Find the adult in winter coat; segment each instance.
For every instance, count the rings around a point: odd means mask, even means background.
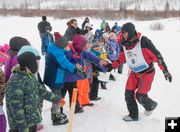
[[[17,36],[12,38],[11,37],[9,44],[10,48],[9,51],[10,57],[5,63],[5,76],[6,82],[7,82],[11,74],[11,71],[12,67],[16,65],[17,63],[18,65],[17,58],[17,54],[21,47],[25,46],[26,45],[30,45],[29,41],[27,39]]]
[[[46,32],[45,33],[42,40],[41,52],[43,56],[44,55],[47,54],[47,50],[48,46],[52,43],[54,43],[54,39],[52,34],[51,33],[52,27],[51,26],[47,26],[45,29]]]
[[[70,62],[74,64],[79,64],[83,67],[85,66],[84,61],[84,60],[88,60],[92,62],[96,65],[100,67],[100,68],[104,70],[104,68],[102,66],[105,62],[101,60],[91,53],[84,50],[85,45],[86,47],[87,42],[84,37],[81,36],[81,35],[77,35],[73,37],[72,45],[70,45],[70,49],[71,49],[66,55]],[[85,79],[87,77],[85,76],[80,76],[77,74],[73,74],[69,72],[66,72],[65,77],[65,82],[66,82],[63,89],[63,93],[64,97],[65,95],[68,90],[69,94],[69,99],[71,104],[71,101],[73,89],[74,88],[76,87],[77,80]],[[83,110],[79,105],[78,100],[77,103],[75,111],[76,113],[83,112]]]
[[[117,32],[115,31],[118,25],[118,23],[116,21],[113,27],[112,26],[111,32],[115,32],[113,33]]]
[[[100,23],[100,27],[101,31],[104,31],[106,22],[104,21],[106,20],[102,20],[101,25]]]
[[[86,17],[82,24],[82,30],[84,30],[86,23],[89,23],[90,21],[88,17]]]
[[[77,34],[83,35],[87,33],[88,31],[83,29],[81,30],[78,26],[77,20],[75,19],[71,19],[70,21],[70,25],[66,30],[64,36],[67,41],[72,41],[73,37]]]
[[[131,70],[126,84],[125,97],[126,102],[129,113],[129,115],[123,117],[123,120],[128,121],[137,121],[139,118],[138,105],[137,107],[136,99],[145,109],[145,115],[150,115],[157,106],[158,104],[148,96],[148,91],[149,93],[154,77],[155,73],[155,69],[153,63],[157,62],[160,68],[163,72],[166,80],[170,82],[172,81],[172,76],[171,76],[161,54],[147,37],[143,36],[139,33],[136,32],[134,24],[127,22],[129,23],[125,23],[122,27],[122,34],[120,43],[122,44],[123,48],[123,49],[120,53],[118,60],[112,63],[107,65],[108,69],[116,68],[121,64],[125,63],[125,61]]]
[[[24,132],[36,132],[36,128],[39,123],[40,121],[41,123],[40,101],[40,97],[44,97],[47,101],[55,102],[61,106],[65,103],[61,96],[57,96],[53,94],[46,90],[44,86],[40,84],[35,76],[35,75],[38,70],[38,61],[40,57],[35,55],[33,52],[29,51],[25,52],[21,52],[17,57],[19,65],[15,66],[13,69],[13,73],[11,77],[8,81],[6,87],[6,105],[9,124],[10,130],[10,132],[17,132],[15,131]]]
[[[47,26],[51,26],[49,22],[47,22],[47,17],[46,16],[42,16],[42,20],[39,24],[38,22],[38,30],[40,35],[41,41],[43,37],[46,32],[46,28]]]

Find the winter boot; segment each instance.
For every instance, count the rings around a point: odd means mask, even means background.
[[[90,98],[91,101],[96,101],[101,99],[101,97],[98,97],[94,98]]]
[[[110,73],[109,80],[116,81],[115,77],[111,74]]]
[[[84,111],[82,107],[76,107],[75,109],[75,113],[83,113]]]
[[[67,119],[62,118],[64,117],[60,115],[62,114],[56,113],[58,114],[52,114],[52,124],[55,125],[63,125],[68,123],[68,119],[66,118]]]
[[[106,84],[106,82],[102,82],[101,80],[100,85],[101,83],[101,88],[105,90],[107,89]]]
[[[149,110],[145,110],[144,112],[144,115],[149,116],[151,115],[156,108],[158,104],[157,102],[154,102],[151,108],[153,109]]]
[[[127,115],[122,118],[123,120],[128,122],[133,121],[138,121],[138,118],[133,118],[129,115]]]
[[[94,104],[95,103],[90,103],[82,105],[83,107],[88,106],[92,107]]]

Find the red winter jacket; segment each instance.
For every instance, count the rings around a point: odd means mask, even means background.
[[[140,73],[144,73],[151,70],[152,69],[154,69],[153,62],[157,62],[158,64],[158,65],[162,71],[165,70],[167,70],[167,67],[160,52],[159,52],[151,41],[152,40],[150,40],[145,36],[143,36],[141,37],[141,33],[137,33],[138,40],[139,39],[141,38],[141,44],[142,52],[147,63],[148,65],[149,63],[149,68],[145,70],[140,72]],[[116,68],[120,65],[127,62],[126,61],[125,55],[123,49],[122,49],[119,56],[118,60],[113,62],[112,64],[112,68]],[[119,38],[118,41],[121,45],[122,40],[123,42],[123,37],[121,33],[118,37]],[[128,49],[131,48],[133,48],[137,43],[137,41],[134,45],[133,43],[133,47],[124,46],[123,44],[123,46]]]

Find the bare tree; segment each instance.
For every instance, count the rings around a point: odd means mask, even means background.
[[[6,2],[5,1],[7,0],[2,0],[3,12],[4,16],[6,16],[7,15],[6,10]]]
[[[169,2],[167,1],[165,5],[165,14],[167,17],[170,9],[170,7]]]
[[[25,6],[26,11],[28,9],[28,5],[27,0],[25,0],[24,2]]]
[[[170,6],[168,0],[165,5],[165,11],[169,11],[170,10]]]

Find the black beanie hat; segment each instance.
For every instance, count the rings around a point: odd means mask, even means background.
[[[26,39],[18,36],[14,36],[16,37],[11,38],[9,44],[11,50],[19,51],[22,46],[26,45],[30,45],[30,42]]]
[[[60,48],[64,48],[63,49],[68,45],[68,41],[63,37],[62,36],[59,38],[55,38],[55,45]]]
[[[48,18],[46,16],[42,16],[42,20],[44,21]]]
[[[38,65],[36,60],[37,60],[36,56],[31,52],[25,52],[23,53],[17,57],[18,62],[21,68],[24,69],[25,69],[25,67],[29,68],[29,69],[32,73],[36,73],[38,69]]]
[[[129,22],[124,24],[123,25],[121,31],[124,32],[128,32],[128,40],[135,36],[136,33],[135,26],[133,23]]]

